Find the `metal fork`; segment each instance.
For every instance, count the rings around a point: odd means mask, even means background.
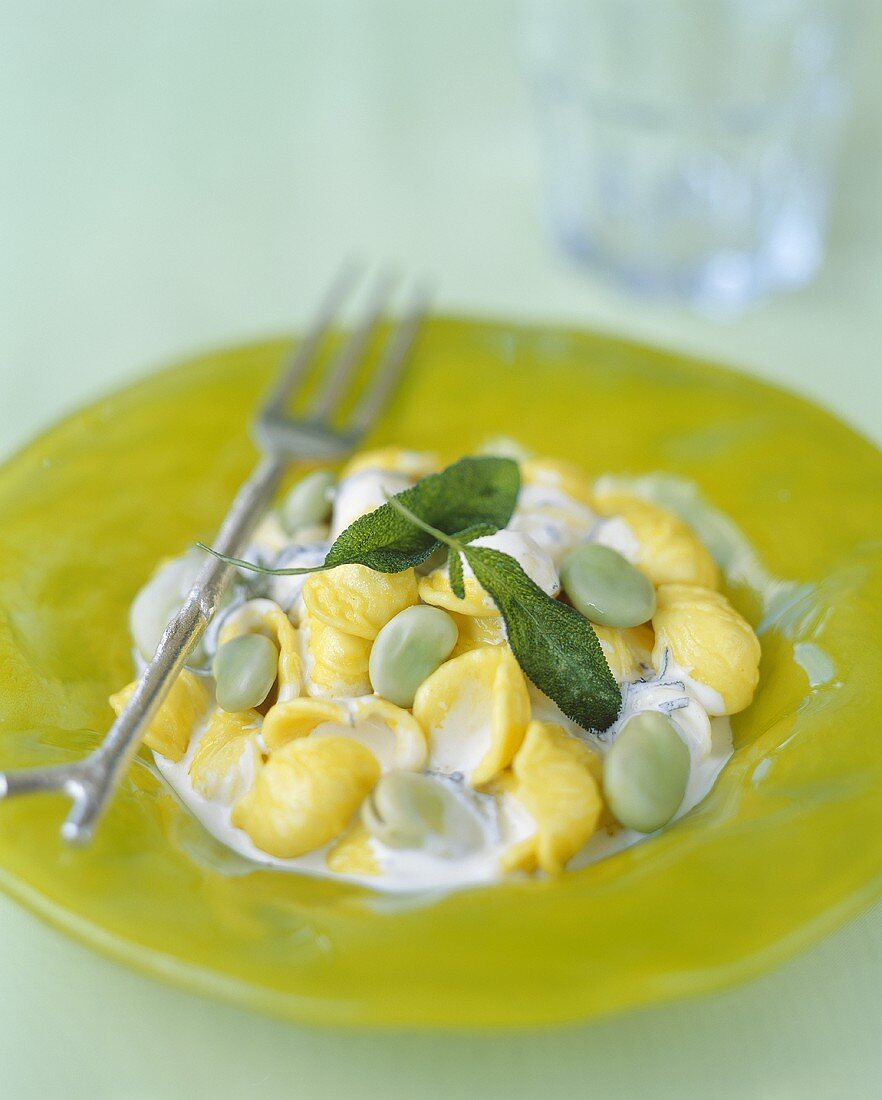
[[[357,271],[350,267],[340,274],[329,289],[311,326],[280,374],[253,423],[253,436],[263,456],[238,492],[213,544],[218,553],[231,557],[240,555],[260,516],[272,498],[289,463],[295,460],[337,460],[353,449],[382,412],[397,386],[425,311],[426,296],[416,289],[400,321],[388,336],[378,362],[344,427],[335,427],[334,420],[383,313],[392,281],[387,274],[376,279],[364,314],[326,368],[305,413],[295,418],[287,412],[294,391],[310,370],[341,306],[357,281]],[[47,791],[63,791],[73,802],[60,833],[70,843],[86,843],[150,724],[217,609],[232,576],[233,567],[215,557],[207,557],[182,608],[169,623],[130,700],[96,750],[76,763],[0,773],[0,798]]]

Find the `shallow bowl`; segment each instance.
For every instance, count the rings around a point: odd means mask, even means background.
[[[882,881],[882,742],[877,701],[882,697],[882,455],[833,417],[807,402],[728,370],[585,333],[440,318],[428,325],[411,375],[374,439],[457,454],[496,434],[512,435],[537,452],[573,458],[594,474],[667,472],[694,482],[706,502],[731,517],[756,550],[766,577],[782,578],[762,607],[743,561],[731,561],[727,580],[732,600],[763,630],[762,682],[752,707],[733,721],[736,752],[709,796],[671,829],[607,860],[553,881],[520,881],[441,896],[392,897],[333,882],[253,869],[212,841],[163,785],[146,754],[137,760],[90,848],[73,851],[58,839],[64,800],[47,795],[0,803],[0,886],[52,923],[97,949],[164,980],[298,1020],[347,1025],[473,1026],[545,1024],[582,1019],[715,988],[752,976],[804,947],[878,895]],[[106,696],[132,677],[126,608],[158,559],[211,535],[253,459],[246,419],[286,347],[277,342],[219,352],[156,374],[76,414],[23,450],[0,473],[0,768],[73,760],[94,745],[113,718]]]

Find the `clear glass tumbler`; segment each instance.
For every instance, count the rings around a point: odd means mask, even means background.
[[[849,0],[534,0],[526,5],[526,41],[538,100],[547,171],[547,200],[552,227],[566,251],[643,293],[678,295],[710,310],[736,310],[771,291],[802,285],[816,272],[822,256],[830,191],[848,99],[848,43],[852,9]]]

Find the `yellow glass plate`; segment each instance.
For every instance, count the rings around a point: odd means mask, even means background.
[[[731,372],[594,335],[440,319],[429,324],[414,372],[375,439],[456,454],[499,432],[515,436],[536,451],[579,460],[593,473],[665,470],[691,479],[743,529],[772,573],[798,581],[789,612],[765,635],[761,687],[752,708],[734,720],[735,755],[706,801],[664,833],[601,863],[553,881],[524,881],[437,897],[399,899],[340,884],[252,868],[209,838],[160,782],[146,755],[134,765],[91,848],[71,851],[58,838],[64,803],[51,795],[0,803],[0,881],[6,890],[54,924],[108,954],[169,981],[300,1020],[349,1025],[473,1026],[548,1023],[589,1017],[722,986],[757,973],[803,947],[878,895],[882,878],[882,658],[882,455],[829,415],[801,400]],[[113,718],[106,696],[130,678],[127,605],[158,559],[211,535],[254,456],[246,434],[247,416],[285,349],[276,343],[222,352],[156,375],[69,418],[0,470],[0,768],[73,760],[94,744]],[[734,586],[733,599],[757,620],[749,590]],[[803,667],[823,673],[813,688]]]

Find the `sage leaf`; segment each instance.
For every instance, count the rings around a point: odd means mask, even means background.
[[[460,599],[465,599],[465,590],[462,559],[459,551],[451,550],[448,557],[448,572],[451,589],[456,597]]]
[[[520,474],[516,461],[489,457],[462,458],[441,472],[424,477],[413,486],[395,495],[397,500],[426,523],[450,535],[471,535],[477,526],[482,531],[505,527],[514,511],[520,486]],[[361,564],[380,572],[395,573],[422,564],[441,544],[437,538],[416,527],[398,510],[388,503],[356,520],[337,539],[331,547],[325,560],[326,567],[348,564]]]
[[[515,460],[491,456],[464,457],[438,473],[429,475],[396,495],[377,509],[357,519],[339,535],[330,548],[322,565],[316,568],[271,568],[220,555],[200,542],[199,547],[238,567],[269,575],[295,575],[325,570],[344,564],[360,564],[382,573],[396,573],[422,564],[442,543],[437,534],[475,538],[505,527],[514,511],[520,487],[520,470]],[[415,525],[408,515],[417,516],[427,527]],[[401,503],[406,512],[399,511],[392,501]]]
[[[588,620],[573,608],[547,595],[524,571],[518,562],[509,555],[491,548],[465,545],[462,550],[478,581],[492,597],[504,619],[509,643],[520,666],[533,683],[556,703],[564,714],[586,730],[605,730],[615,721],[621,706],[621,693],[606,661],[596,635]]]
[[[465,600],[465,588],[461,555],[455,551],[451,551],[448,558],[448,572],[451,589],[456,597]],[[461,544],[467,544],[478,538],[494,534],[499,529],[491,524],[478,524],[457,534],[455,540]]]

